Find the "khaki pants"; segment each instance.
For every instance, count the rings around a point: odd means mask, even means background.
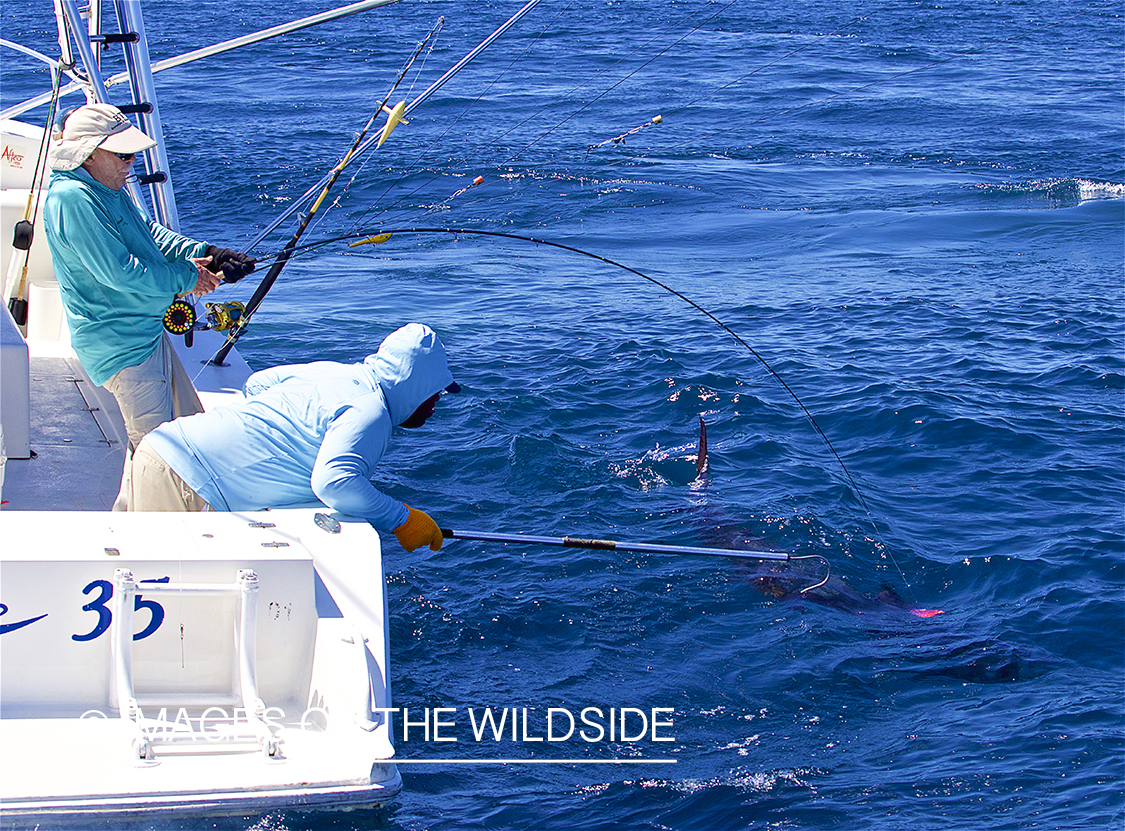
[[[123,511],[195,512],[212,510],[209,504],[187,485],[143,438],[131,459],[132,474],[119,495],[116,503],[125,505]]]
[[[127,447],[120,492],[124,495],[129,489],[133,454],[146,434],[161,424],[177,417],[203,412],[203,408],[189,376],[178,357],[168,337],[163,334],[155,353],[139,365],[122,369],[103,386],[114,395],[124,419],[129,443]],[[113,505],[113,510],[127,510],[120,499]]]

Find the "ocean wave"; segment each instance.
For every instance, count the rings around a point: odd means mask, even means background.
[[[1118,199],[1125,198],[1125,184],[1079,178],[1053,178],[1018,182],[977,185],[978,189],[992,195],[1046,200],[1053,207],[1065,207],[1101,199]]]
[[[732,787],[740,791],[752,793],[770,792],[780,785],[788,785],[804,788],[811,788],[808,779],[823,772],[812,768],[769,771],[732,771],[729,775],[703,779],[685,779],[681,780],[661,779],[643,779],[636,782],[641,788],[656,788],[667,789],[686,794],[694,794],[721,787]]]
[[[810,789],[809,778],[823,775],[824,771],[812,767],[766,771],[735,770],[726,775],[707,778],[688,778],[684,779],[648,778],[610,783],[596,783],[579,788],[576,793],[600,796],[608,792],[624,794],[635,788],[646,790],[657,789],[691,795],[706,792],[716,788],[731,787],[743,792],[752,793],[770,792],[780,784]]]

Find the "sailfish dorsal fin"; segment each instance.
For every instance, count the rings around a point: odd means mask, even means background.
[[[702,475],[707,470],[708,458],[706,427],[701,416],[699,422],[700,429],[697,454],[697,478]]]

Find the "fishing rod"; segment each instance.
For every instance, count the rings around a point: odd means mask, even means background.
[[[403,108],[402,117],[406,116],[443,86],[503,34],[536,6],[542,0],[530,0],[524,6],[413,100]],[[330,174],[326,174],[320,181],[311,187],[264,229],[248,244],[247,249],[251,251],[298,209],[320,188],[328,181]],[[373,142],[373,137],[359,145],[351,158],[353,159],[363,154]]]
[[[870,510],[856,482],[837,451],[811,412],[792,388],[757,350],[729,326],[711,312],[669,285],[636,269],[606,257],[569,245],[526,235],[495,231],[460,228],[431,228],[383,229],[374,234],[370,230],[356,232],[324,240],[309,246],[307,250],[360,236],[370,235],[349,244],[352,248],[367,244],[381,244],[396,234],[432,234],[477,235],[528,242],[572,252],[619,268],[642,278],[685,302],[704,315],[726,332],[750,353],[783,388],[796,403],[830,451],[844,473],[866,511],[870,516]]]
[[[387,116],[386,122],[378,137],[379,145],[384,142],[403,119],[405,102],[401,102],[393,108],[387,108],[390,98],[430,39],[437,26],[418,46],[415,52],[399,74],[382,102],[370,117],[345,154],[331,171],[318,197],[302,219],[292,238],[275,260],[266,276],[262,280],[240,314],[237,321],[229,328],[226,340],[209,362],[221,367],[230,351],[246,329],[251,319],[294,252],[302,236],[331,189],[379,116],[385,112]]]
[[[735,559],[753,559],[780,562],[790,562],[794,560],[817,559],[824,563],[826,570],[825,576],[817,583],[800,590],[802,594],[822,586],[828,582],[831,572],[830,564],[822,555],[792,555],[786,552],[767,550],[742,550],[661,544],[635,541],[627,541],[573,537],[556,537],[446,529],[442,528],[441,533],[444,539],[460,539],[477,541],[524,544],[611,551],[624,550],[646,553],[720,557]]]

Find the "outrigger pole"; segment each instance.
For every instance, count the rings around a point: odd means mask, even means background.
[[[443,537],[478,541],[543,545],[561,547],[603,550],[627,550],[647,553],[697,555],[744,559],[755,559],[787,562],[794,558],[786,552],[764,550],[760,551],[749,551],[702,547],[680,546],[641,542],[569,537],[551,537],[445,529],[440,529]]]
[[[300,239],[334,184],[352,158],[361,153],[375,140],[380,146],[399,122],[414,108],[445,83],[537,4],[541,0],[531,0],[527,4],[413,101],[408,107],[403,101],[391,109],[387,107],[390,97],[428,41],[429,35],[419,45],[414,55],[399,75],[383,103],[370,118],[345,155],[322,181],[323,186],[318,197],[303,218],[293,236],[259,284],[236,324],[229,330],[226,341],[211,360],[212,364],[221,366],[232,348],[245,331],[252,317],[295,250]],[[297,206],[322,183],[318,183],[296,202],[291,210],[285,213],[248,246],[250,250]],[[364,141],[368,131],[381,112],[387,112],[387,121],[381,134]]]
[[[399,0],[363,0],[348,5],[202,48],[171,58],[151,63],[150,72],[155,73],[295,31],[397,2]],[[52,93],[46,93],[0,111],[0,119],[12,119],[49,101]],[[0,45],[15,49],[51,65],[58,62],[27,48],[0,38]],[[125,71],[115,74],[104,80],[104,86],[107,88],[129,81],[129,73]],[[76,80],[60,90],[60,97],[83,89],[83,84]],[[69,69],[66,74],[76,77]]]
[[[404,108],[402,116],[408,115],[490,45],[541,1],[531,0],[456,64],[446,72]],[[332,174],[330,172],[310,188],[252,240],[246,248],[251,252],[259,243],[305,203],[312,195],[327,182]],[[362,155],[376,138],[372,137],[359,145],[352,158]]]

